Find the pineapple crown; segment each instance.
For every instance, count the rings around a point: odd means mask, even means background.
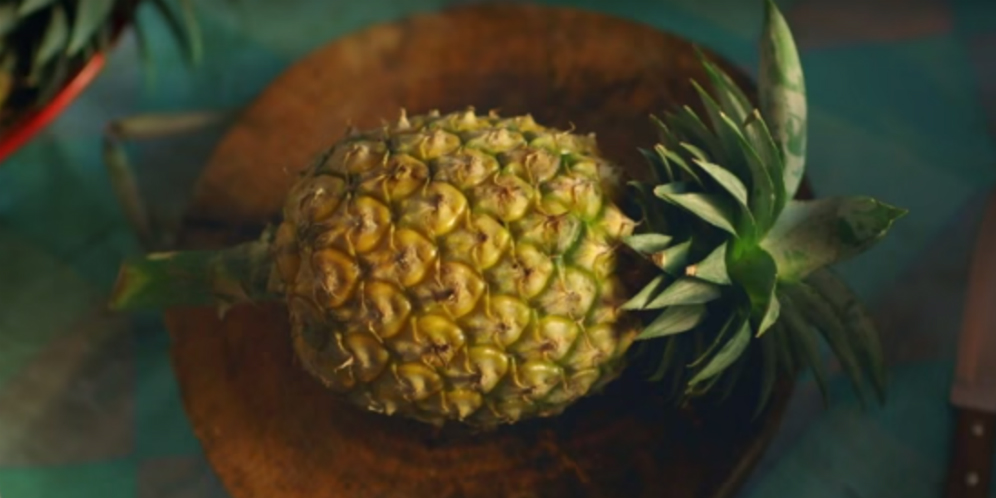
[[[135,30],[141,58],[147,63],[152,59],[144,34],[143,25],[135,16],[137,9],[145,3],[141,0],[13,0],[0,4],[0,106],[3,110],[3,121],[8,121],[47,103],[87,60],[110,47],[117,32],[127,20]],[[192,64],[199,62],[202,54],[202,45],[192,0],[148,0],[150,4],[165,22],[182,47],[188,62]]]
[[[674,373],[684,387],[685,397],[705,394],[722,381],[732,386],[747,363],[747,352],[757,347],[762,367],[759,409],[768,399],[780,370],[793,375],[800,367],[810,367],[825,397],[825,376],[819,349],[819,337],[825,340],[859,393],[869,383],[881,400],[884,395],[885,376],[877,333],[859,301],[827,267],[863,252],[875,244],[906,211],[868,197],[833,197],[814,200],[794,200],[804,174],[807,140],[807,106],[803,71],[790,29],[774,2],[766,0],[764,28],[760,43],[759,105],[757,109],[729,76],[699,52],[712,92],[693,82],[707,116],[704,120],[688,105],[653,120],[659,132],[659,144],[645,151],[654,182],[630,182],[643,217],[640,230],[625,242],[660,270],[623,308],[653,314],[638,339],[645,341],[641,353],[653,352],[656,367],[652,380]]]

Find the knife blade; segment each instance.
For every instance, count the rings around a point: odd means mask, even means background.
[[[950,400],[957,414],[945,493],[946,498],[989,498],[992,478],[991,471],[996,451],[996,191],[990,195],[978,232],[971,260],[962,326],[959,337],[954,380],[951,391]]]

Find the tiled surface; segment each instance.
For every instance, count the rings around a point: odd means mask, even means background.
[[[0,440],[0,496],[8,498],[225,498],[185,417],[169,363],[165,331],[157,316],[109,317],[100,309],[121,257],[136,250],[109,190],[100,157],[100,131],[109,119],[138,112],[237,107],[245,103],[294,60],[324,42],[373,23],[472,0],[370,0],[360,2],[305,0],[220,2],[200,2],[209,46],[206,67],[193,75],[182,66],[161,25],[154,30],[158,69],[150,87],[134,66],[134,46],[127,39],[97,82],[43,135],[0,168]],[[821,194],[864,192],[912,209],[889,240],[860,260],[841,266],[845,276],[875,309],[894,368],[890,403],[863,412],[838,378],[831,408],[823,410],[812,382],[802,381],[781,432],[742,495],[746,498],[925,498],[937,496],[947,452],[950,417],[946,402],[955,332],[959,326],[967,257],[983,198],[996,181],[996,2],[987,0],[781,0],[802,49],[812,103],[810,173]],[[749,69],[755,64],[761,2],[734,0],[544,0],[547,4],[574,5],[635,19],[704,43]],[[161,212],[174,213],[182,205],[186,188],[216,137],[216,132],[135,147],[144,187]]]

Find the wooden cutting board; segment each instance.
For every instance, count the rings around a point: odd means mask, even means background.
[[[169,311],[166,321],[174,339],[172,354],[187,411],[210,461],[234,498],[484,498],[629,497],[714,498],[730,496],[744,480],[777,428],[792,386],[779,384],[770,410],[752,422],[754,392],[744,392],[720,407],[706,407],[693,415],[676,410],[633,374],[615,382],[606,394],[586,399],[558,418],[527,422],[491,433],[473,433],[458,429],[437,430],[417,423],[363,412],[339,403],[293,362],[285,313],[279,305],[237,307],[221,320],[213,310],[193,309]],[[265,222],[275,216],[295,171],[307,165],[318,151],[341,136],[349,122],[365,128],[396,117],[401,106],[413,113],[460,110],[471,104],[480,110],[498,109],[504,115],[531,112],[539,122],[596,134],[604,153],[637,172],[645,166],[636,148],[655,143],[648,116],[672,105],[697,102],[688,78],[704,79],[690,44],[640,24],[579,10],[508,4],[464,7],[371,28],[325,46],[289,69],[253,103],[220,143],[199,182],[184,225],[182,247],[205,248],[255,237]],[[751,89],[743,74],[723,65]]]

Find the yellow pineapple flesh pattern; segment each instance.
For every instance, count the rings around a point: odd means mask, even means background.
[[[639,330],[618,308],[627,298],[615,272],[620,238],[631,233],[634,224],[611,202],[618,189],[611,165],[596,150],[594,138],[541,127],[528,116],[509,118],[477,115],[471,110],[441,116],[437,113],[408,118],[380,129],[349,134],[303,174],[290,192],[274,244],[276,279],[288,298],[295,352],[306,370],[355,404],[377,412],[402,415],[437,424],[453,419],[477,426],[492,426],[531,417],[554,415],[618,375],[625,352]]]

